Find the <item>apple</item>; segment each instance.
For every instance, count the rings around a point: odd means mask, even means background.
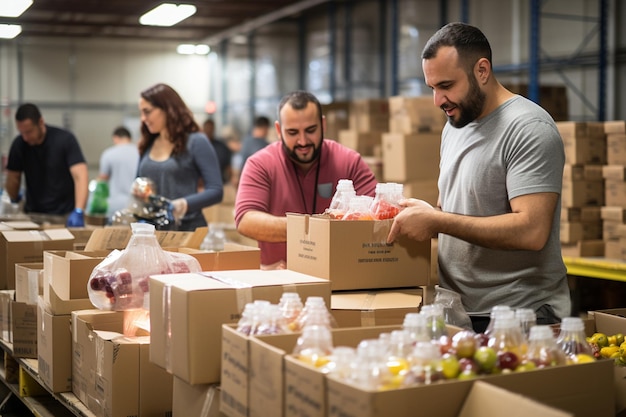
[[[537,367],[534,361],[530,360],[522,360],[521,362],[515,369],[516,372],[521,372],[533,370],[537,368]]]
[[[467,370],[463,370],[458,376],[457,379],[460,380],[467,380],[474,379],[477,377],[477,373],[474,371],[469,369],[465,369]]]
[[[475,338],[475,332],[468,330],[462,330],[455,334],[452,338],[452,348],[454,352],[458,358],[472,358],[477,348],[477,342]]]
[[[489,336],[484,333],[478,333],[475,335],[475,339],[477,340],[479,346],[487,346],[489,341]]]
[[[511,351],[501,351],[503,352],[498,352],[497,357],[498,367],[504,370],[508,369],[513,370],[519,365],[520,361],[518,355]]]
[[[445,335],[441,335],[443,336],[439,337],[438,342],[440,349],[440,353],[443,354],[447,353],[452,352],[452,340],[449,336]]]
[[[486,373],[491,373],[496,366],[498,361],[497,353],[492,347],[484,346],[480,346],[476,351],[474,355],[474,360],[479,366],[482,371]]]
[[[452,379],[456,378],[459,374],[461,370],[461,366],[459,360],[456,355],[451,353],[447,353],[442,356],[441,363],[441,367],[443,376],[447,379]]]
[[[461,358],[457,361],[459,361],[459,365],[462,372],[463,371],[470,370],[476,374],[479,372],[480,368],[478,364],[471,358]]]

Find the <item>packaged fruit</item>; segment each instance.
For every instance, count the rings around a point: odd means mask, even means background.
[[[88,281],[88,292],[90,300],[95,307],[104,310],[122,311],[142,308],[149,309],[149,276],[155,274],[181,273],[202,271],[199,262],[190,255],[180,253],[164,251],[160,246],[155,235],[155,226],[147,223],[131,223],[132,235],[126,248],[121,251],[117,250],[112,252],[99,264],[94,268]]]
[[[584,324],[581,318],[577,317],[566,317],[562,319],[559,334],[557,338],[557,344],[565,354],[569,363],[578,363],[580,357],[585,358],[589,357],[594,358],[592,348],[586,338],[584,331]]]
[[[536,325],[530,328],[528,350],[525,359],[534,363],[535,367],[540,368],[566,364],[566,358],[564,353],[557,345],[552,328],[548,325]]]

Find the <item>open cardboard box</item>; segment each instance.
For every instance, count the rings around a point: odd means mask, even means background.
[[[330,280],[332,291],[414,287],[424,285],[430,285],[431,265],[431,241],[419,242],[406,238],[401,238],[390,246],[386,242],[393,220],[349,221],[335,220],[322,215],[307,215],[287,213],[287,267],[292,270]]]

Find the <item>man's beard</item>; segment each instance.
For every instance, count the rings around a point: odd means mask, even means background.
[[[290,150],[285,143],[285,142],[281,135],[282,146],[288,157],[293,161],[297,163],[304,164],[312,163],[320,157],[323,142],[323,138],[320,142],[319,146],[315,147],[315,144],[306,145],[306,146],[295,145],[293,149],[294,150]],[[296,149],[301,149],[313,146],[314,150],[312,155],[309,160],[304,160],[300,158],[296,152]]]
[[[448,115],[448,120],[451,125],[456,128],[461,128],[475,120],[479,117],[483,110],[486,99],[485,94],[481,91],[477,81],[471,73],[468,77],[470,86],[470,89],[468,93],[462,101],[456,105],[459,110],[458,113],[458,120]],[[443,105],[441,109],[445,109]]]

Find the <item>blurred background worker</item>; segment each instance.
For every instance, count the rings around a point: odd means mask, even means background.
[[[233,153],[226,143],[222,139],[215,136],[215,122],[211,119],[206,119],[203,125],[203,131],[210,141],[217,155],[223,182],[225,184],[229,182],[232,176],[232,168],[231,161]]]
[[[128,129],[123,126],[120,126],[114,129],[112,136],[113,145],[102,152],[100,159],[98,181],[108,181],[108,188],[109,192],[107,214],[109,218],[117,211],[128,207],[131,199],[131,187],[135,177],[136,179],[139,160],[139,153],[136,144],[132,143],[131,135]]]
[[[46,124],[37,106],[27,102],[19,107],[15,116],[17,129],[20,133],[13,141],[10,148],[6,169],[5,189],[13,203],[20,200],[21,177],[24,172],[26,196],[24,207],[26,213],[53,215],[61,217],[67,216],[66,223],[67,227],[84,227],[84,211],[88,196],[88,168],[80,146],[74,134],[66,130]]]

